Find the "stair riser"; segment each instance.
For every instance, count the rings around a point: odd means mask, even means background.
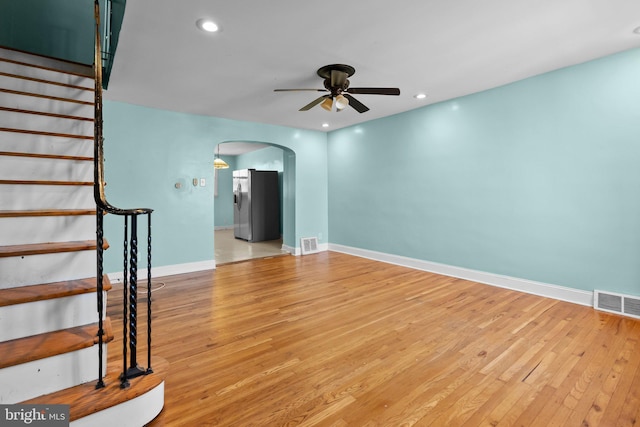
[[[94,76],[90,66],[61,61],[50,58],[45,58],[29,54],[8,49],[0,48],[0,57],[29,64],[44,66],[48,68],[53,68],[57,70],[62,70],[79,74],[82,76],[74,76],[91,82],[84,85],[92,88],[92,80],[89,76]],[[68,75],[68,73],[62,73],[58,71],[42,70],[55,75]],[[34,67],[30,67],[18,66],[24,69],[29,69]]]
[[[32,217],[22,217],[0,218],[0,241],[2,245],[10,245],[29,244],[51,242],[59,242],[92,240],[96,240],[96,218],[92,215],[84,215],[82,216],[54,216]],[[33,231],[37,229],[37,233]]]
[[[0,111],[0,127],[18,129],[79,135],[93,136],[94,126],[93,122],[83,120],[63,119],[56,117],[7,111],[6,111]]]
[[[96,346],[23,364],[0,369],[0,404],[13,404],[42,395],[97,379],[98,367],[98,350]],[[104,356],[106,360],[106,345],[104,345]]]
[[[0,131],[0,151],[29,152],[44,154],[49,154],[68,155],[93,157],[93,140],[84,140],[60,137],[53,137],[49,136]]]
[[[98,318],[97,311],[97,297],[95,293],[89,293],[60,298],[33,302],[9,306],[0,307],[0,324],[12,326],[8,328],[0,328],[0,342],[83,325],[97,322]],[[104,300],[106,306],[106,291]]]
[[[65,181],[93,181],[93,162],[55,159],[10,156],[0,156],[0,180],[42,180]]]
[[[18,185],[9,184],[5,185],[0,185],[0,210],[14,210],[53,209],[91,209],[95,208],[95,203],[93,197],[93,188],[90,186],[67,186],[45,185]]]
[[[4,61],[0,61],[0,72],[22,76],[36,79],[40,79],[59,83],[67,85],[78,86],[80,87],[94,89],[94,80],[87,77],[80,76],[49,70],[33,67],[27,67],[13,63]]]
[[[4,88],[31,93],[56,97],[60,97],[92,102],[94,95],[93,91],[64,86],[43,82],[35,81],[27,79],[3,75],[0,74],[0,88]],[[23,73],[15,73],[19,75]]]
[[[7,93],[0,93],[0,105],[11,108],[47,112],[57,114],[63,114],[84,117],[94,117],[94,108],[92,105],[80,104],[72,102],[62,101],[17,94]]]
[[[72,252],[14,257],[0,258],[0,289],[77,279],[96,276],[96,251]]]

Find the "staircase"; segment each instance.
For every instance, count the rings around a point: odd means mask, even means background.
[[[153,358],[153,372],[130,380],[128,388],[121,388],[122,362],[107,366],[107,343],[114,338],[110,317],[103,316],[102,351],[99,351],[96,263],[96,204],[94,197],[94,70],[90,67],[46,58],[0,47],[0,404],[69,404],[72,426],[143,426],[161,411],[164,401],[164,379],[168,364],[160,358]],[[102,278],[102,301],[106,306],[106,294],[111,288],[107,275]],[[105,387],[96,389],[96,381],[103,376]],[[102,249],[109,248],[104,239]]]

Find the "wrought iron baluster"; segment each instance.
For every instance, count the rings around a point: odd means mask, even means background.
[[[126,388],[130,386],[127,376],[127,344],[128,338],[127,317],[128,295],[128,252],[128,223],[129,215],[124,215],[124,239],[123,262],[124,266],[123,275],[123,370],[121,376],[121,388]]]
[[[151,213],[148,213],[147,248],[147,282],[148,286],[147,293],[147,369],[146,373],[152,373],[153,371],[151,363],[151,343],[152,325],[151,327],[152,319],[152,307],[151,309],[152,298],[151,294],[152,290],[151,256]]]
[[[101,209],[97,207],[96,212],[96,237],[97,246],[96,250],[97,258],[97,285],[96,289],[97,295],[98,327],[98,354],[99,358],[98,365],[98,380],[96,384],[96,389],[104,388],[105,384],[103,380],[103,348],[104,332],[103,328],[104,306],[103,283],[103,244],[104,240],[103,231],[103,213]]]
[[[137,215],[131,215],[130,245],[129,286],[129,354],[130,362],[126,374],[127,378],[134,378],[145,373],[137,364],[137,287],[138,252],[137,233]]]

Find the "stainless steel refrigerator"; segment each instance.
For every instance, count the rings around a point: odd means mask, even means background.
[[[280,239],[280,201],[278,175],[278,171],[261,171],[253,169],[233,170],[234,210],[234,237],[252,242]]]

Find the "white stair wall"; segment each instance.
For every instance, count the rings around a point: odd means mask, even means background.
[[[3,167],[0,171],[0,180],[43,180],[66,181],[80,181],[89,182],[93,181],[93,163],[89,161],[78,161],[74,160],[11,156],[11,159],[4,159]]]
[[[87,382],[97,380],[98,370],[98,348],[95,346],[68,353],[5,368],[0,369],[0,404],[12,404]],[[104,344],[104,363],[106,363],[106,344]]]
[[[95,292],[66,297],[0,307],[0,324],[12,326],[7,328],[0,328],[0,342],[74,327],[95,322],[97,316]],[[106,291],[103,298],[106,302]]]
[[[23,52],[11,49],[7,49],[0,47],[0,57],[11,61],[15,61],[52,69],[51,71],[45,70],[53,75],[60,75],[60,78],[64,78],[64,76],[72,76],[75,78],[81,78],[86,81],[91,79],[92,72],[82,65],[57,59],[44,57]],[[32,67],[23,68],[21,65],[19,69],[19,74],[24,74],[29,70],[33,70]],[[55,70],[67,71],[65,74]],[[81,76],[76,76],[68,73],[73,73]],[[92,84],[87,85],[92,87]]]
[[[82,251],[80,252],[72,252],[41,255],[33,255],[21,257],[0,258],[0,289],[5,289],[23,286],[93,277],[96,275],[96,256],[95,251]]]
[[[29,244],[47,242],[61,242],[72,241],[95,240],[96,236],[95,229],[96,219],[94,215],[81,215],[77,216],[44,216],[8,218],[0,218],[0,234],[3,245],[8,245]]]
[[[0,186],[1,210],[24,210],[47,209],[95,209],[95,202],[93,198],[93,188],[89,186],[53,185],[36,185],[14,184],[6,184]]]
[[[2,100],[0,104],[5,107],[19,109],[53,113],[54,114],[60,114],[84,117],[91,117],[91,114],[87,115],[88,111],[93,111],[93,106],[80,103],[50,99],[12,93],[0,92],[0,95]]]
[[[93,102],[94,93],[92,88],[84,88],[81,86],[73,85],[72,87],[65,85],[58,81],[60,79],[53,80],[46,78],[29,79],[25,78],[13,77],[15,74],[4,70],[3,64],[9,64],[0,60],[0,70],[8,75],[0,75],[0,87],[5,88],[10,88],[16,91],[32,93],[54,97],[69,98],[76,100],[88,102]]]
[[[36,131],[44,131],[52,133],[66,133],[76,135],[86,135],[91,136],[93,132],[93,121],[73,119],[63,119],[53,116],[34,114],[27,114],[19,112],[0,110],[0,127],[9,128],[17,128]],[[0,102],[0,106],[6,106],[6,98]]]
[[[14,132],[6,132],[0,131],[0,151],[21,152],[32,152],[44,154],[51,154],[75,156],[84,156],[93,157],[93,140],[89,140],[60,137],[55,137],[43,135],[18,133]]]

